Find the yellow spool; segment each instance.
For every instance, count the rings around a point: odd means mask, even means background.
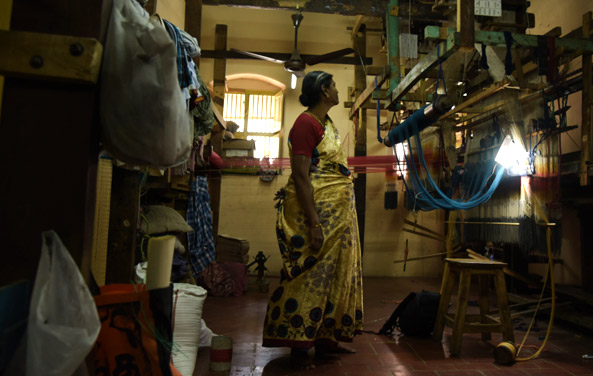
[[[498,364],[505,365],[510,365],[514,363],[516,358],[517,351],[515,345],[510,342],[500,342],[496,347],[494,351],[494,356],[495,360]]]

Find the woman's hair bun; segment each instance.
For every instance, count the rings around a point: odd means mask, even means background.
[[[299,100],[302,105],[306,107],[308,107],[310,103],[309,97],[306,94],[302,94],[299,96]]]

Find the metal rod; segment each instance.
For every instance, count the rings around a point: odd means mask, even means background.
[[[422,230],[430,233],[441,238],[445,239],[445,236],[435,231],[423,226],[411,221],[407,220],[408,219],[403,219],[403,221],[404,223],[414,227],[416,227]]]
[[[422,236],[436,240],[443,242],[445,242],[445,239],[438,238],[438,237],[423,233],[411,230],[406,228],[402,228],[403,231],[418,235]]]
[[[409,258],[406,260],[397,260],[392,263],[402,263],[408,261],[412,261],[421,260],[429,258],[432,258],[445,255],[448,253],[446,252],[442,252],[440,253],[432,254],[418,257],[410,258]],[[457,251],[456,253],[460,252],[461,251]]]
[[[517,222],[476,222],[478,221],[463,222],[457,221],[453,223],[460,224],[470,224],[491,225],[503,225],[518,226],[521,224]],[[537,223],[537,225],[544,226],[556,226],[556,223]],[[450,221],[445,221],[445,223],[450,223]]]

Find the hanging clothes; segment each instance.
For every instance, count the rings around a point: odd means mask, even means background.
[[[191,193],[188,202],[188,207],[186,221],[195,231],[188,233],[188,248],[194,279],[207,267],[212,263],[216,256],[212,228],[212,219],[207,178],[203,176],[197,176],[191,186]]]
[[[181,30],[167,20],[163,20],[167,31],[175,43],[177,51],[177,56],[178,78],[181,89],[188,87],[191,83],[191,74],[188,63],[188,56],[181,37]]]
[[[200,55],[201,50],[196,39],[186,32],[180,29],[173,24],[166,20],[163,20],[165,27],[171,38],[175,42],[177,53],[178,80],[183,93],[186,100],[190,99],[192,90],[196,90],[200,88],[200,82],[198,78],[197,68],[192,58]]]

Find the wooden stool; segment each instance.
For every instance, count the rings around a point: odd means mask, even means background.
[[[458,355],[460,351],[463,333],[482,333],[482,340],[490,340],[492,332],[502,333],[503,340],[514,343],[514,338],[503,269],[507,264],[502,262],[483,260],[459,258],[446,258],[444,274],[441,289],[441,297],[433,335],[434,340],[441,340],[444,327],[446,325],[452,328],[450,351],[451,355]],[[479,275],[479,297],[480,315],[475,315],[466,314],[470,290],[471,275]],[[489,315],[489,276],[493,276],[497,299],[500,318],[497,319]],[[457,273],[460,277],[458,291],[458,300],[455,315],[448,314],[448,308]]]

